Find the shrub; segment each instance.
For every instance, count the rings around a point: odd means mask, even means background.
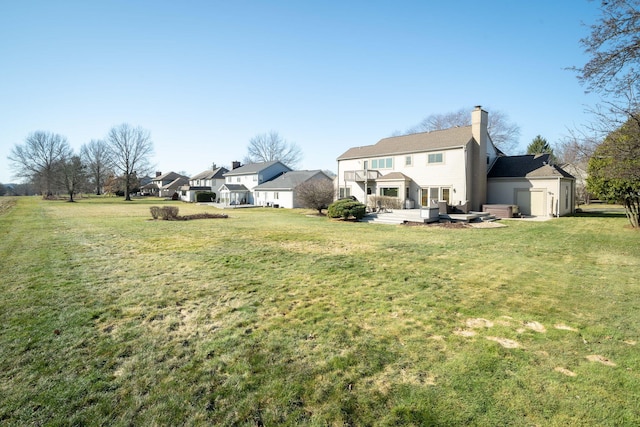
[[[402,205],[401,201],[398,197],[382,196],[374,196],[370,199],[374,207],[390,210],[393,209],[401,209]]]
[[[178,218],[179,208],[175,206],[167,206],[160,208],[160,217],[164,220],[174,220]]]
[[[335,202],[328,206],[327,215],[332,218],[340,218],[347,219],[353,217],[357,220],[361,219],[365,216],[366,209],[365,205],[356,201],[349,199],[343,199]]]
[[[160,215],[160,210],[161,208],[157,206],[153,206],[151,207],[150,208],[150,212],[153,219],[156,220]]]
[[[196,194],[196,202],[211,202],[215,201],[217,195],[213,192],[199,192],[197,193]]]

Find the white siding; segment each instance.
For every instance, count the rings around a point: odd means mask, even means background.
[[[560,178],[492,178],[488,180],[488,191],[487,204],[514,204],[518,205],[518,191],[537,192],[531,195],[530,200],[532,212],[523,212],[527,214],[546,216],[565,215],[572,213],[574,204],[572,180]],[[520,193],[521,201],[524,196]],[[536,207],[541,203],[543,207]]]
[[[351,195],[356,197],[360,201],[364,201],[365,187],[365,182],[345,181],[345,172],[364,170],[364,160],[368,161],[369,171],[376,170],[383,176],[393,172],[400,172],[410,178],[409,198],[418,204],[420,202],[421,188],[434,187],[446,187],[451,188],[451,202],[455,204],[464,203],[469,199],[466,178],[467,163],[465,151],[462,147],[451,149],[411,154],[411,165],[406,165],[406,154],[376,157],[364,159],[344,160],[339,161],[338,166],[339,175],[337,180],[338,189],[348,187],[351,191]],[[393,169],[371,168],[372,160],[375,159],[393,157]],[[443,153],[443,164],[428,164],[428,157],[429,153]],[[371,180],[366,184],[373,194],[378,194],[377,189],[378,185]],[[399,197],[404,201],[406,193],[402,187],[399,191]]]

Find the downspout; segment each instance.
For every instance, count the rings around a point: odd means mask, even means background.
[[[460,202],[463,203],[468,206],[467,207],[470,211],[469,207],[468,202],[469,204],[469,198],[467,192],[467,183],[469,178],[468,175],[468,159],[467,148],[468,144],[467,144],[463,146],[465,162],[464,160],[465,169],[464,172],[463,189],[464,201]]]
[[[558,193],[559,195],[556,206],[556,217],[559,217],[560,207],[560,200],[562,193],[561,179],[562,178],[558,177]]]
[[[336,196],[336,200],[340,198],[340,173],[339,164],[339,160],[337,160],[337,178],[338,190]]]

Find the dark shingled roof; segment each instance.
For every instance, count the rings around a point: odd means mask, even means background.
[[[214,170],[207,170],[200,173],[190,178],[193,180],[200,179],[223,179],[223,174],[224,174],[229,171],[225,168],[221,167]]]
[[[300,184],[319,174],[320,174],[320,177],[324,176],[328,178],[321,170],[306,170],[304,171],[290,171],[270,181],[261,184],[254,188],[254,191],[275,190],[291,190]]]
[[[248,188],[241,184],[223,184],[220,188],[225,187],[228,191],[237,192],[245,192],[249,191]]]
[[[488,178],[541,178],[556,177],[575,178],[557,165],[549,164],[549,154],[539,154],[537,155],[527,155],[499,157],[491,169],[488,174]]]
[[[458,147],[463,146],[472,140],[472,126],[463,126],[442,130],[427,132],[384,138],[374,145],[351,148],[337,158],[342,160],[366,157],[371,157],[430,151]]]
[[[287,166],[278,161],[271,161],[269,162],[251,163],[232,170],[223,174],[226,176],[243,175],[259,173],[261,171],[275,164],[280,163],[284,166],[288,168]]]

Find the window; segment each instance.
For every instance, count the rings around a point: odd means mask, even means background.
[[[565,186],[565,209],[569,209],[569,187],[567,186]]]
[[[231,183],[232,181],[232,177],[227,177],[226,180],[227,183]]]
[[[405,157],[405,166],[412,166],[412,156],[410,155],[406,156]]]
[[[393,158],[383,158],[379,159],[375,159],[371,160],[371,165],[372,169],[392,169],[393,167]]]
[[[279,194],[278,192],[274,192],[273,194],[273,198],[277,200],[278,198],[279,200]]]
[[[349,187],[344,187],[339,189],[339,198],[347,198],[351,196],[351,188]]]
[[[239,182],[237,183],[241,182],[241,178],[239,177],[238,177],[236,178],[236,182]]]
[[[380,196],[397,197],[398,197],[398,188],[396,187],[383,187],[381,188],[380,189]]]
[[[443,153],[429,153],[428,156],[427,163],[430,164],[439,164],[443,163]]]

